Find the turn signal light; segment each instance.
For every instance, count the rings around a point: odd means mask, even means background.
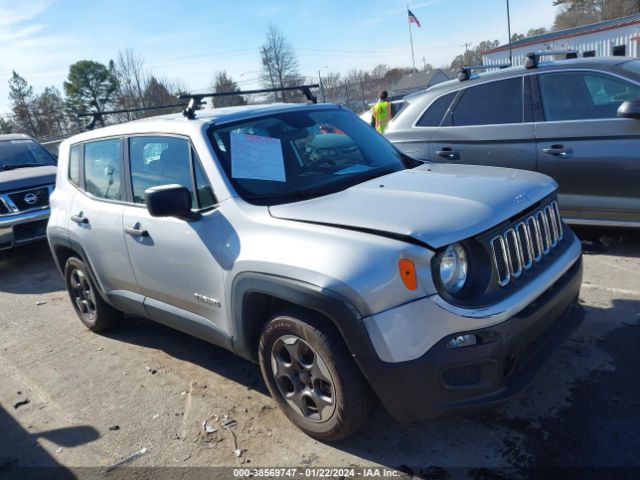
[[[404,284],[407,289],[412,291],[417,289],[417,280],[415,268],[413,261],[406,259],[400,259],[398,264],[399,268],[399,272],[401,277]]]

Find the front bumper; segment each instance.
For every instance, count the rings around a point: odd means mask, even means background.
[[[523,389],[533,378],[548,358],[580,323],[583,316],[582,310],[576,303],[582,279],[582,263],[579,257],[545,292],[509,319],[489,327],[452,333],[434,344],[426,353],[415,359],[396,363],[383,361],[375,351],[357,356],[359,365],[382,403],[397,420],[406,421],[433,417],[448,413],[460,412],[476,406],[500,402],[511,397]],[[478,345],[451,349],[446,346],[449,339],[464,334],[474,334],[482,340]]]
[[[22,213],[0,216],[0,250],[5,250],[17,246],[41,239],[46,238],[46,228],[50,212],[50,208],[45,208]]]

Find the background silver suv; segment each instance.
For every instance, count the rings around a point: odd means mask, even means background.
[[[473,166],[417,166],[356,116],[334,105],[269,105],[228,108],[199,113],[196,119],[168,116],[104,128],[63,141],[48,237],[57,264],[63,274],[76,312],[86,327],[98,332],[115,324],[123,312],[148,317],[231,350],[258,363],[270,392],[287,417],[308,434],[324,441],[349,436],[366,422],[377,398],[401,421],[424,418],[508,398],[526,385],[544,361],[581,319],[574,307],[580,287],[582,270],[579,241],[560,219],[555,198],[556,184],[548,177],[532,172]]]
[[[625,101],[640,99],[640,61],[622,57],[565,60],[539,63],[535,68],[514,67],[472,76],[466,81],[455,80],[437,85],[421,93],[404,98],[408,104],[385,132],[385,136],[406,154],[420,160],[510,167],[542,172],[553,177],[559,184],[559,205],[566,221],[575,224],[640,228],[640,103],[627,112],[628,119],[617,116],[618,107]]]

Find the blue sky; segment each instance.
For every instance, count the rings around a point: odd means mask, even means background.
[[[132,48],[145,59],[145,66],[161,77],[178,78],[191,90],[206,90],[217,70],[226,70],[244,88],[259,86],[260,57],[258,52],[270,23],[277,25],[297,49],[301,75],[312,76],[319,72],[338,71],[345,72],[353,68],[368,69],[380,63],[392,66],[411,66],[405,0],[326,0],[322,1],[288,0],[215,0],[90,0],[0,0],[0,114],[9,110],[7,82],[13,69],[25,77],[39,93],[46,85],[54,85],[61,90],[70,64],[84,58],[106,63],[121,50]],[[413,29],[416,63],[422,66],[422,57],[435,66],[447,65],[453,57],[463,51],[465,42],[475,43],[488,39],[507,40],[505,0],[415,0],[408,5],[423,25]],[[524,32],[532,27],[552,25],[556,9],[551,0],[511,0],[512,32]]]

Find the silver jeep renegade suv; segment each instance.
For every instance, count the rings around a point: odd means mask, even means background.
[[[223,347],[259,364],[268,389],[290,421],[320,441],[345,438],[364,424],[378,399],[397,419],[407,422],[504,400],[521,390],[582,317],[576,306],[582,275],[580,243],[559,217],[555,182],[548,177],[534,172],[478,166],[414,163],[353,114],[334,105],[256,105],[200,111],[196,119],[166,116],[113,126],[74,136],[61,144],[56,188],[52,195],[48,238],[77,315],[90,330],[101,331],[115,324],[123,313],[147,317]]]

